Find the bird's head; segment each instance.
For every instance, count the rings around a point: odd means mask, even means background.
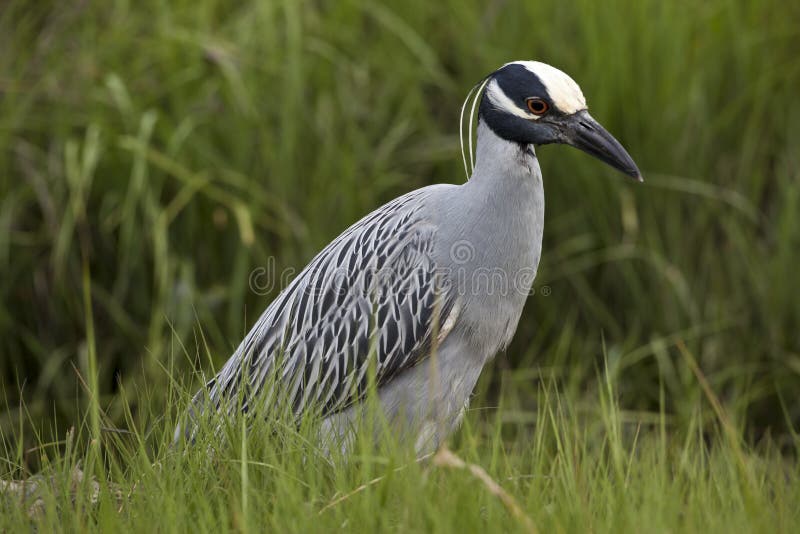
[[[505,65],[487,77],[484,82],[485,88],[477,114],[495,134],[504,139],[524,146],[560,143],[571,145],[584,151],[641,182],[641,176],[635,162],[619,142],[588,113],[586,102],[579,85],[562,71],[544,63],[532,61],[515,61]]]

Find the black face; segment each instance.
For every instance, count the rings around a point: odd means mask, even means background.
[[[566,113],[555,104],[546,86],[538,76],[520,64],[508,64],[491,75],[479,108],[479,120],[483,120],[489,128],[502,138],[524,146],[560,143],[572,145],[592,155],[624,173],[641,180],[641,176],[635,163],[619,142],[591,117],[586,109]],[[488,93],[494,81],[505,97],[502,105],[492,100]]]
[[[511,64],[500,69],[491,76],[489,84],[494,80],[509,99],[522,113],[530,114],[527,104],[527,99],[536,98],[547,107],[544,115],[536,116],[536,120],[522,118],[498,107],[484,94],[479,107],[479,115],[496,134],[504,139],[525,145],[529,144],[540,145],[559,142],[556,130],[553,126],[553,122],[564,118],[565,114],[555,107],[545,86],[538,77],[521,65]]]

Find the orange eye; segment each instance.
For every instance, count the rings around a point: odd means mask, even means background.
[[[526,99],[526,103],[529,111],[535,115],[539,116],[543,115],[549,110],[549,106],[547,102],[541,98],[537,97],[530,97]]]

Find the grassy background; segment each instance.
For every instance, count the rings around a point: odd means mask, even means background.
[[[469,86],[505,61],[539,58],[573,75],[585,91],[592,113],[630,149],[647,182],[632,183],[570,147],[548,146],[538,150],[547,189],[547,222],[536,295],[529,300],[512,348],[484,373],[474,407],[502,406],[502,410],[475,410],[460,444],[497,477],[507,477],[538,519],[550,494],[554,529],[612,529],[624,517],[637,522],[634,505],[603,466],[618,469],[623,457],[639,475],[641,498],[654,506],[667,494],[661,518],[684,500],[757,525],[761,503],[757,497],[735,496],[778,480],[768,491],[784,497],[798,494],[796,476],[787,483],[779,473],[796,473],[794,429],[800,426],[800,308],[795,267],[800,263],[800,6],[774,1],[412,1],[399,4],[345,1],[6,2],[0,7],[0,431],[10,474],[39,468],[43,446],[62,463],[65,430],[72,426],[143,467],[112,472],[124,480],[147,478],[146,457],[169,463],[157,444],[165,438],[170,417],[196,384],[225,360],[280,286],[252,291],[253,271],[301,268],[322,246],[363,214],[407,190],[438,182],[463,182],[458,150],[458,110]],[[470,498],[476,483],[469,478],[447,480],[455,489],[439,504],[434,482],[412,498],[424,468],[353,506],[426,505],[428,517],[441,505],[480,515],[483,502],[490,520],[504,513],[491,497]],[[293,495],[330,495],[371,474],[370,467],[333,476]],[[283,501],[257,503],[244,514],[235,484],[218,486],[234,493],[213,502],[250,517],[267,509],[279,519]],[[172,491],[208,491],[180,481],[181,461],[153,494],[152,507]],[[132,453],[100,425],[138,425]],[[461,523],[418,523],[401,513],[392,525],[450,530]],[[209,526],[242,524],[210,506],[203,514]],[[555,426],[535,425],[541,413],[574,413]],[[546,470],[555,482],[514,476]],[[570,433],[559,448],[531,447]],[[543,398],[554,387],[566,407]],[[614,394],[603,404],[598,401],[607,383]],[[565,510],[581,495],[586,509]],[[554,465],[572,462],[558,479]],[[638,455],[634,436],[648,444]]]

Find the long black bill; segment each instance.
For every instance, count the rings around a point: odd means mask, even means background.
[[[581,111],[571,116],[567,127],[564,133],[567,143],[580,149],[639,181],[643,181],[636,164],[623,146],[586,111]]]

